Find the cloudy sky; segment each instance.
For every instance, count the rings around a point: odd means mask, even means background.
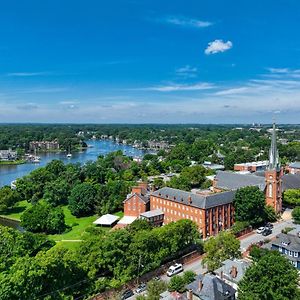
[[[0,14],[0,122],[150,123],[248,123],[257,122],[270,123],[274,114],[279,123],[300,123],[300,0],[212,0],[208,1],[192,0],[41,0],[11,0],[1,1]]]

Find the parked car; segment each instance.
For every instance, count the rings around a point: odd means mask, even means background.
[[[172,276],[177,274],[183,271],[183,267],[182,264],[175,263],[177,264],[170,266],[167,272],[167,276],[171,277]]]
[[[256,231],[256,233],[261,234],[264,232],[265,228],[266,227],[259,227]]]
[[[131,289],[127,289],[129,290],[124,291],[121,296],[121,300],[124,300],[129,298],[133,296],[134,294],[132,290]]]
[[[267,236],[271,234],[272,233],[272,229],[270,228],[266,228],[262,233],[263,236]]]
[[[147,288],[145,283],[140,284],[136,289],[135,291],[138,295],[139,294],[145,291],[146,289]]]
[[[264,226],[267,228],[272,228],[275,226],[271,223],[269,222]]]

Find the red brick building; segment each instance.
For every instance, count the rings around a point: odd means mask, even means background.
[[[132,188],[131,194],[127,196],[126,200],[123,201],[124,207],[124,215],[126,216],[130,216],[139,217],[141,213],[143,213],[150,210],[150,198],[147,184],[145,183],[141,183],[137,186]]]
[[[150,197],[150,209],[153,210],[159,209],[163,211],[164,215],[164,224],[165,224],[182,219],[188,219],[194,221],[197,225],[204,238],[218,233],[219,231],[230,228],[234,222],[232,201],[235,193],[231,191],[219,193],[215,193],[208,195],[193,194],[193,193],[167,187],[165,187],[152,193]]]

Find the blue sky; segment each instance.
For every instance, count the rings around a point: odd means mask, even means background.
[[[0,122],[51,122],[102,123],[244,123],[261,122],[270,123],[274,114],[279,123],[299,123],[300,101],[300,2],[296,0],[238,0],[234,1],[166,0],[94,0],[54,0],[32,1],[11,0],[1,1],[0,14]]]

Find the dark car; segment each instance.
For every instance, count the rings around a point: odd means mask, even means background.
[[[124,291],[121,296],[121,300],[124,300],[129,298],[133,296],[134,294],[132,290],[128,289],[129,290]]]
[[[272,230],[271,229],[267,227],[262,234],[263,236],[267,236],[271,234],[272,232]]]
[[[274,227],[274,225],[272,223],[268,222],[265,226],[266,228],[270,228],[270,229]]]
[[[135,292],[138,294],[144,292],[147,288],[146,284],[144,283],[140,284],[136,289]]]

